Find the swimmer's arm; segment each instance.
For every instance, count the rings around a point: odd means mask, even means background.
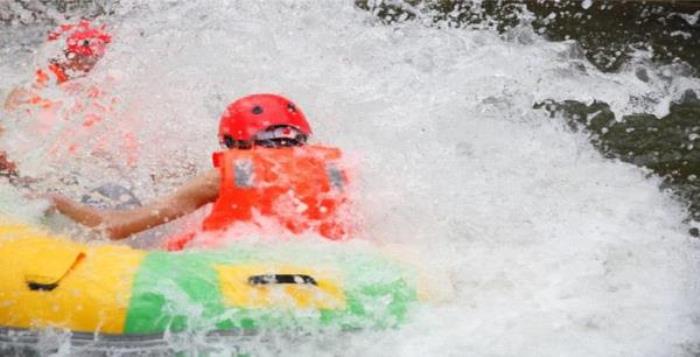
[[[152,228],[192,212],[204,205],[215,200],[219,193],[219,173],[216,169],[210,171],[197,177],[179,189],[173,194],[142,207],[126,211],[110,210],[99,210],[73,201],[61,196],[52,197],[55,208],[60,212],[77,222],[87,226],[103,229],[111,239],[122,239],[147,229]]]

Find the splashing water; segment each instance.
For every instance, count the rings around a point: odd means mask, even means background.
[[[210,153],[216,149],[216,121],[228,101],[252,92],[281,92],[302,106],[315,129],[315,141],[340,146],[359,163],[360,204],[365,215],[365,237],[424,250],[426,271],[446,271],[455,287],[454,296],[442,303],[419,306],[406,327],[390,331],[358,333],[335,339],[320,334],[290,341],[281,338],[250,340],[245,345],[256,354],[379,355],[676,356],[698,353],[700,337],[699,243],[685,235],[683,206],[658,189],[659,179],[632,165],[602,159],[581,133],[574,133],[532,105],[545,99],[586,101],[603,97],[617,114],[632,113],[644,105],[630,99],[652,95],[659,99],[659,113],[687,89],[700,86],[696,78],[676,77],[671,85],[657,80],[641,81],[630,71],[604,75],[575,53],[573,42],[546,43],[525,25],[500,36],[493,31],[427,28],[418,21],[386,26],[348,3],[303,1],[229,2],[211,0],[155,2],[122,0],[108,22],[114,30],[115,43],[86,82],[109,83],[109,94],[120,101],[105,120],[104,132],[126,118],[137,127],[136,136],[141,147],[137,164],[125,170],[104,157],[69,159],[58,168],[39,148],[26,151],[20,143],[36,139],[21,131],[20,117],[9,122],[5,143],[26,171],[39,177],[75,175],[89,184],[113,180],[128,180],[143,199],[164,193],[208,165]],[[13,65],[30,61],[19,45],[6,42],[0,65],[0,88],[4,93],[19,80]],[[48,184],[67,189],[62,181],[47,179]],[[25,36],[19,29],[9,29],[13,38]]]

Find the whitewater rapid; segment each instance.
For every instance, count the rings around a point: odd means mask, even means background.
[[[425,270],[448,275],[455,292],[446,300],[417,307],[408,324],[398,330],[361,332],[338,340],[316,335],[292,342],[279,339],[250,342],[256,355],[279,354],[401,356],[437,355],[456,356],[680,356],[698,353],[700,344],[700,241],[687,235],[685,206],[659,189],[660,179],[644,169],[602,157],[589,143],[585,133],[571,131],[563,122],[532,106],[546,99],[605,100],[618,115],[650,108],[660,115],[687,89],[700,87],[698,79],[682,77],[662,78],[659,69],[644,61],[644,56],[619,73],[603,74],[585,60],[573,42],[547,43],[525,24],[500,37],[493,29],[471,30],[428,27],[417,21],[387,26],[349,2],[286,1],[163,1],[129,0],[115,5],[114,14],[104,20],[112,29],[115,42],[86,82],[104,84],[119,103],[107,122],[138,118],[139,164],[127,170],[98,161],[78,160],[53,167],[37,149],[26,151],[30,137],[17,117],[8,121],[8,135],[0,140],[19,161],[26,157],[25,172],[38,176],[77,174],[87,187],[102,181],[127,182],[145,200],[166,192],[209,165],[210,153],[218,147],[215,135],[218,116],[229,101],[252,92],[283,93],[303,108],[315,130],[314,142],[341,146],[356,164],[357,200],[363,213],[365,228],[360,238],[407,246],[422,252]],[[6,27],[0,51],[0,92],[6,95],[10,88],[31,75],[34,55],[16,37],[30,43],[26,29]],[[635,66],[647,66],[651,79],[644,83],[634,75]],[[65,189],[78,196],[82,186]]]

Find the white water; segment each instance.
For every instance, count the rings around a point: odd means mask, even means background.
[[[187,163],[204,170],[216,145],[215,133],[218,115],[229,101],[252,92],[278,92],[296,100],[313,123],[316,141],[340,146],[358,162],[359,200],[366,217],[364,237],[416,247],[426,252],[428,271],[448,271],[455,285],[455,295],[441,304],[429,304],[416,310],[410,323],[397,331],[359,333],[342,340],[311,336],[308,340],[253,342],[256,354],[364,355],[589,356],[684,356],[700,350],[700,243],[686,235],[684,206],[658,190],[659,180],[637,167],[601,158],[581,133],[568,132],[560,122],[532,109],[533,103],[546,99],[606,100],[619,115],[648,107],[662,114],[671,99],[700,83],[688,78],[637,80],[632,69],[618,74],[602,74],[578,56],[569,43],[547,43],[525,27],[514,30],[504,40],[494,32],[428,28],[416,23],[386,26],[348,3],[305,1],[182,1],[155,2],[123,0],[110,21],[116,41],[87,82],[102,83],[121,102],[110,121],[128,117],[140,118],[139,138],[144,146],[136,170],[105,170],[104,162],[67,162],[62,166],[78,172],[87,185],[108,179],[129,181],[144,198],[165,192],[190,175]],[[14,65],[32,60],[14,44],[8,44],[0,62],[0,91],[6,92],[20,77]],[[46,176],[42,152],[19,152],[25,135],[13,132],[6,139],[16,157],[26,157],[25,172]],[[161,175],[165,167],[174,175],[153,188],[151,175]],[[630,98],[655,98],[640,104]]]

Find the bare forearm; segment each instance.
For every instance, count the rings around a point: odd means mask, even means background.
[[[178,209],[171,207],[160,207],[149,206],[128,211],[109,211],[103,224],[103,228],[111,239],[122,239],[134,234],[148,229],[153,228],[178,218],[190,212],[195,209],[184,209],[181,207]]]
[[[128,211],[102,210],[78,203],[62,196],[54,195],[52,200],[57,211],[77,222],[88,227],[102,229],[107,233],[110,239],[122,239],[132,234],[155,227],[186,214],[191,209],[177,209],[170,207],[156,207],[153,205]]]
[[[62,214],[81,224],[90,227],[95,227],[103,224],[105,215],[101,211],[85,205],[80,204],[60,195],[52,195],[50,198],[56,210]]]
[[[213,170],[203,175],[199,176],[170,196],[156,201],[146,206],[127,211],[105,210],[100,210],[78,203],[59,195],[52,196],[52,200],[57,210],[77,222],[87,226],[104,230],[111,239],[123,239],[135,233],[158,226],[192,212],[207,203],[215,200],[218,195],[218,186],[219,176],[217,171]]]

